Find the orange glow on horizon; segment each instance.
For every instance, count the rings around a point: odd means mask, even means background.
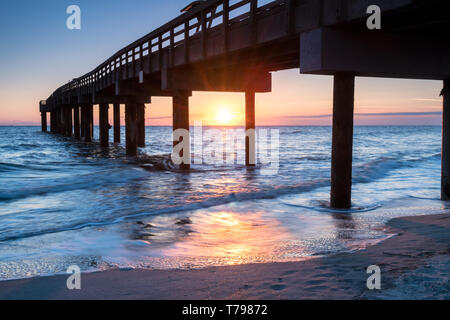
[[[441,114],[419,114],[421,113],[440,112],[442,108],[442,98],[438,96],[443,85],[440,81],[357,78],[355,101],[355,114],[373,114],[373,116],[355,116],[356,125],[397,124],[441,124]],[[256,122],[258,126],[272,125],[276,126],[291,125],[331,125],[332,102],[332,77],[299,75],[298,69],[273,73],[273,92],[256,94]],[[56,84],[43,82],[38,84],[34,83],[32,77],[26,79],[1,81],[0,92],[2,99],[0,106],[0,125],[40,125],[40,117],[38,106],[39,101],[49,95],[49,91]],[[190,99],[190,122],[199,121],[208,126],[243,126],[245,118],[245,98],[244,93],[195,92]],[[153,97],[151,104],[147,105],[146,114],[146,125],[172,126],[172,99],[168,97]],[[414,116],[389,115],[389,113],[400,113],[402,112],[419,112]],[[95,124],[98,125],[98,105],[94,109]],[[122,106],[121,117],[124,125],[124,107]],[[110,120],[112,123],[112,108],[110,108]]]

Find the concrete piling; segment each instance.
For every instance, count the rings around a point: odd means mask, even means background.
[[[336,16],[336,6],[318,6],[318,14],[309,14],[318,1],[309,0],[301,1],[288,0],[275,5],[259,6],[257,0],[230,5],[229,1],[219,1],[216,5],[222,5],[222,22],[212,28],[208,16],[221,17],[215,4],[193,7],[187,19],[179,17],[118,52],[93,71],[55,90],[47,100],[40,102],[40,111],[50,112],[51,133],[67,135],[71,123],[63,109],[76,99],[81,105],[81,134],[86,142],[92,142],[93,130],[92,103],[114,102],[114,143],[120,143],[120,103],[126,103],[126,143],[127,155],[136,155],[138,146],[145,147],[145,112],[143,103],[151,103],[151,96],[173,97],[173,129],[189,129],[189,95],[194,91],[245,92],[246,166],[256,166],[257,155],[255,127],[255,93],[272,92],[272,72],[296,68],[303,74],[334,75],[333,131],[330,204],[333,208],[346,209],[351,207],[353,132],[355,76],[442,80],[450,77],[449,53],[450,48],[435,30],[445,30],[449,22],[447,17],[425,15],[421,17],[420,12],[444,12],[445,6],[429,1],[381,1],[386,3],[394,2],[384,9],[394,23],[381,33],[362,30],[356,21],[366,20],[367,0],[335,1],[349,4],[339,6]],[[450,200],[450,115],[449,80],[445,80],[443,93],[442,172],[442,200]],[[241,17],[231,17],[230,12],[240,8],[246,13],[249,21],[242,21]],[[105,146],[106,120],[101,116],[101,143]],[[198,17],[198,25],[194,33],[189,24],[193,17]],[[74,115],[75,139],[78,134],[77,121],[78,115]],[[185,158],[181,168],[189,169],[191,163]],[[42,130],[46,129],[46,120],[42,114]],[[174,141],[174,149],[183,141]],[[429,27],[430,23],[436,26],[432,31]],[[184,40],[177,40],[184,33]]]
[[[66,137],[72,137],[73,128],[72,113],[72,108],[71,106],[67,106],[65,109],[66,117],[66,128],[65,133]]]
[[[121,139],[120,135],[121,133],[120,120],[120,104],[114,104],[113,108],[114,134],[114,143],[120,143]]]
[[[109,131],[110,127],[109,120],[109,105],[107,104],[100,104],[99,107],[99,125],[100,143],[102,147],[108,147],[109,145]]]
[[[85,109],[83,111],[83,120],[84,126],[83,124],[84,130],[84,141],[87,142],[92,142],[92,127],[91,122],[92,116],[91,118],[92,113],[92,109],[93,109],[92,105],[85,105],[81,108]]]
[[[51,111],[50,114],[50,132],[54,134],[55,132],[56,134],[55,127],[55,120],[56,122],[55,115],[55,111]]]
[[[74,137],[76,140],[80,140],[80,110],[79,106],[74,106],[73,110],[74,118]]]
[[[127,156],[135,156],[137,153],[137,109],[135,103],[127,103],[125,106],[125,111],[126,133],[126,152]]]
[[[351,74],[336,74],[334,78],[333,118],[332,149],[331,188],[331,207],[338,209],[347,209],[351,207],[352,170],[353,135],[354,113],[354,102],[355,76]]]
[[[441,199],[444,201],[450,200],[450,79],[446,79],[448,80],[444,80],[444,86],[442,91],[443,101],[443,116],[442,139],[442,157],[441,186]]]
[[[94,136],[94,120],[93,105],[89,105],[88,110],[87,108],[88,113],[89,125],[89,130],[91,137],[91,141]]]
[[[55,132],[56,134],[60,134],[61,133],[60,130],[61,127],[60,122],[61,124],[61,119],[60,115],[61,109],[57,109],[55,112]]]
[[[255,92],[245,92],[245,113],[246,135],[246,141],[245,145],[246,155],[246,166],[252,167],[256,165],[256,134],[255,130],[256,126],[255,121]]]
[[[86,111],[85,109],[82,105],[80,108],[80,137],[84,137],[85,135],[85,121],[86,115],[85,117]]]
[[[41,128],[42,132],[47,132],[47,112],[41,112]]]
[[[61,107],[58,111],[58,134],[64,135],[64,123],[63,110]]]
[[[140,147],[145,147],[145,104],[140,103],[136,105],[137,111],[136,109],[137,115],[137,146]]]
[[[174,132],[179,129],[183,129],[189,131],[189,95],[184,92],[178,92],[173,98],[173,130]],[[188,150],[181,150],[179,155],[182,160],[185,156],[184,152],[190,152],[190,139],[189,135],[186,138],[189,140],[184,142],[182,137],[179,141],[173,141],[174,147],[180,143],[183,142],[188,146]],[[189,170],[191,165],[190,154],[188,162],[183,160],[180,166],[180,170]]]

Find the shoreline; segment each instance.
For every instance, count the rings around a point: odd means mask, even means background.
[[[33,300],[74,299],[142,299],[179,300],[190,299],[194,300],[213,299],[239,300],[256,299],[286,299],[290,300],[305,299],[394,299],[399,296],[394,291],[399,290],[409,299],[414,299],[414,291],[409,294],[404,290],[415,290],[406,288],[404,279],[413,274],[416,282],[420,282],[414,271],[424,267],[432,274],[434,261],[443,257],[446,262],[450,255],[450,214],[420,216],[396,218],[388,221],[386,233],[396,235],[358,252],[344,253],[297,262],[271,263],[216,267],[187,270],[122,270],[116,269],[82,274],[82,290],[69,291],[66,286],[68,275],[58,275],[0,282],[0,299],[29,299]],[[369,291],[366,286],[368,275],[365,270],[372,265],[377,265],[381,268],[382,290]],[[436,296],[428,292],[434,299],[446,298],[446,290],[436,290]],[[439,288],[443,275],[436,272],[435,287]]]

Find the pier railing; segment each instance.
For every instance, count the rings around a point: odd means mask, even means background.
[[[258,15],[276,8],[285,7],[287,14],[287,28],[291,28],[290,14],[294,0],[277,0],[273,1],[253,0],[209,0],[194,7],[190,10],[119,51],[92,71],[76,79],[57,89],[53,95],[66,96],[71,93],[84,94],[94,92],[101,88],[105,87],[107,83],[115,82],[118,75],[122,73],[128,75],[132,69],[133,75],[138,66],[141,70],[145,59],[147,64],[151,66],[155,64],[162,70],[165,65],[169,67],[174,66],[174,49],[184,45],[184,65],[192,62],[189,56],[189,42],[193,40],[199,41],[202,59],[207,59],[207,39],[208,31],[215,29],[221,30],[223,35],[223,46],[225,53],[229,51],[229,31],[233,24],[245,21],[249,22],[254,30],[251,35],[252,42],[256,42],[256,20]],[[169,61],[163,61],[163,50],[168,50]]]

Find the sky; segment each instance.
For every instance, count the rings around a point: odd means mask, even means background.
[[[35,125],[40,124],[39,101],[44,100],[59,86],[90,71],[107,59],[115,52],[179,15],[179,11],[191,0],[156,1],[152,0],[84,0],[80,1],[50,0],[17,0],[0,2],[0,125]],[[357,78],[355,96],[355,121],[357,125],[441,125],[442,98],[438,96],[443,86],[441,81]],[[273,73],[273,92],[256,95],[256,125],[331,125],[333,79],[329,76],[301,75],[298,69]],[[207,125],[223,124],[220,119],[229,119],[228,124],[239,125],[244,124],[244,94],[230,93],[194,92],[190,100],[190,122],[201,121]],[[152,104],[146,106],[146,125],[172,125],[171,98],[153,98]],[[69,16],[66,12],[67,7],[75,4],[81,8],[81,30],[68,30],[65,22]]]

